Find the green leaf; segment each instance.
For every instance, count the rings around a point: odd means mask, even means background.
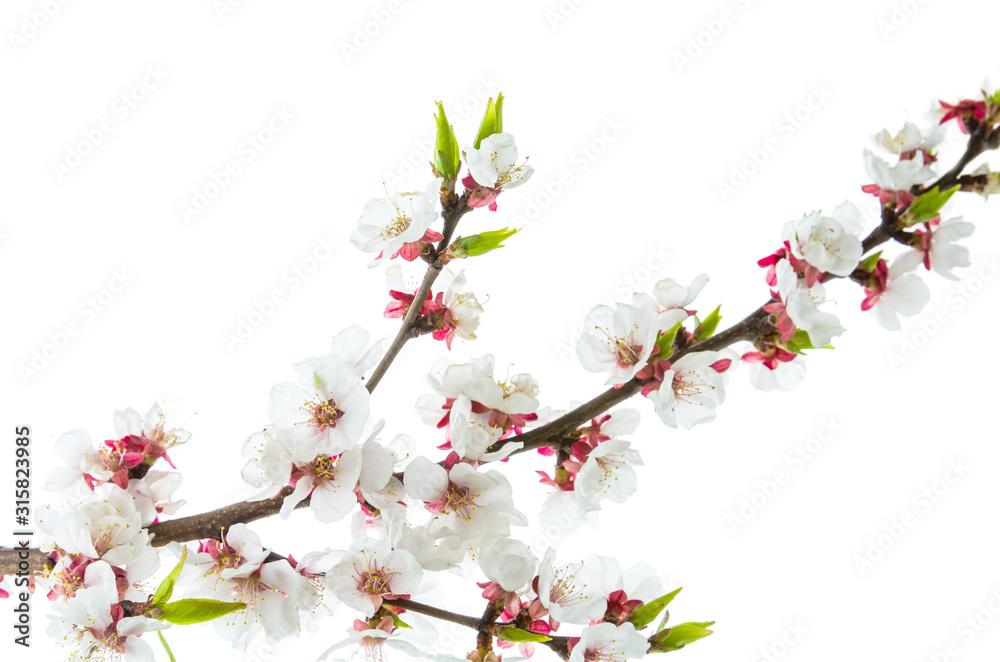
[[[696,328],[694,332],[694,340],[699,341],[711,337],[715,332],[721,320],[720,310],[722,305],[720,305],[702,321]]]
[[[649,652],[670,652],[678,650],[695,641],[711,635],[713,631],[706,628],[714,624],[714,621],[695,623],[683,623],[662,631],[650,638],[651,647]]]
[[[502,123],[502,114],[503,94],[499,93],[495,104],[491,97],[488,101],[485,113],[474,142],[474,148],[479,150],[482,140],[494,134],[503,132]]]
[[[152,602],[154,605],[168,602],[172,594],[174,586],[182,570],[186,560],[187,554],[186,546],[183,550],[181,558],[179,562],[157,588],[152,598]]]
[[[484,232],[479,234],[460,238],[451,246],[455,259],[478,256],[503,247],[503,242],[518,232],[519,228],[512,229],[505,228],[501,230]]]
[[[659,348],[659,358],[666,358],[673,352],[673,345],[677,334],[680,330],[683,322],[677,322],[672,328],[665,332],[661,333],[656,342],[656,343]]]
[[[159,606],[162,611],[160,619],[172,623],[182,625],[206,622],[245,608],[247,604],[239,602],[232,603],[206,599],[184,599]]]
[[[792,339],[782,344],[782,347],[796,354],[803,354],[804,350],[821,349],[834,349],[833,345],[826,345],[818,347],[814,346],[807,332],[801,329],[798,329]]]
[[[161,631],[157,632],[158,637],[168,656],[170,662],[176,662],[175,658]]]
[[[861,262],[860,267],[864,270],[870,273],[875,269],[880,258],[881,260],[882,250],[871,255],[866,258]]]
[[[636,608],[632,615],[631,621],[636,629],[640,629],[651,623],[683,588],[679,588],[674,591],[651,601]]]
[[[528,642],[545,642],[551,640],[548,636],[512,627],[507,627],[500,630],[496,636],[503,641],[519,643]]]
[[[902,220],[905,225],[910,225],[931,220],[939,215],[941,209],[948,200],[960,189],[960,185],[956,185],[942,194],[936,186],[917,197],[910,205],[904,214]]]
[[[394,613],[390,613],[392,617],[394,626],[408,629],[412,629],[412,627],[400,619],[398,615]]]
[[[437,102],[438,112],[435,116],[437,127],[434,168],[437,174],[447,180],[452,180],[456,178],[461,165],[459,146],[452,126],[448,123],[444,108],[441,102]]]

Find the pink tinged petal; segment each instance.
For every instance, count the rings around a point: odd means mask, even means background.
[[[468,202],[469,207],[475,208],[484,207],[492,207],[491,211],[496,211],[496,199],[502,190],[484,187],[479,187],[472,192],[469,197]]]

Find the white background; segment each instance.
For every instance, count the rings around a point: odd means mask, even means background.
[[[184,473],[188,515],[250,495],[239,479],[241,443],[265,423],[268,388],[292,376],[290,363],[326,351],[331,334],[355,322],[389,338],[397,324],[380,316],[387,301],[382,273],[346,241],[366,200],[397,179],[402,190],[422,189],[430,172],[403,164],[427,162],[435,99],[445,103],[462,145],[472,140],[486,97],[505,92],[505,126],[538,171],[528,185],[500,197],[500,212],[467,215],[460,233],[524,224],[505,250],[464,265],[486,308],[477,343],[456,342],[455,359],[493,352],[499,371],[530,371],[541,381],[543,403],[560,409],[601,392],[603,378],[583,371],[569,349],[587,309],[669,276],[686,282],[703,270],[712,276],[696,307],[723,305],[724,325],[739,319],[767,298],[763,272],[754,263],[776,247],[782,222],[849,199],[872,211],[860,154],[874,132],[922,120],[934,101],[975,95],[985,77],[1000,78],[996,4],[981,2],[837,2],[562,2],[464,2],[242,2],[227,12],[220,2],[68,2],[32,34],[41,2],[8,0],[0,11],[2,110],[0,305],[4,311],[2,389],[3,466],[12,467],[14,425],[33,426],[36,508],[51,498],[41,490],[58,434],[82,425],[98,440],[111,435],[112,410],[160,401],[195,437],[171,455]],[[755,660],[762,650],[786,660],[985,659],[1000,648],[991,592],[999,590],[994,376],[999,362],[990,342],[996,323],[997,206],[969,196],[951,207],[977,225],[963,285],[928,276],[933,302],[898,333],[887,333],[859,309],[861,290],[844,281],[830,287],[847,334],[809,360],[809,377],[794,393],[764,394],[749,387],[745,368],[735,373],[717,422],[686,433],[662,427],[646,401],[633,401],[647,416],[633,439],[646,461],[635,498],[601,512],[601,527],[558,542],[562,561],[597,552],[654,565],[669,587],[686,587],[671,607],[673,621],[717,619],[716,634],[679,654],[688,660]],[[392,433],[407,431],[431,454],[439,438],[417,422],[411,404],[427,388],[419,375],[445,347],[426,338],[407,347],[372,401]],[[347,546],[343,527],[320,528],[306,511],[257,525],[266,545],[298,557],[311,549]],[[202,627],[168,632],[178,658],[246,659]],[[342,635],[352,617],[342,610],[321,634],[305,636],[263,659],[309,659]],[[520,507],[530,512],[543,493],[532,477],[550,461],[532,454],[508,463]],[[778,148],[734,194],[721,196],[717,183],[770,138]],[[181,209],[232,159],[241,169],[202,212],[185,221]],[[855,559],[909,511],[916,520],[873,566],[861,572]],[[224,340],[276,288],[284,301],[235,348]],[[731,516],[779,471],[790,479],[735,532]],[[68,175],[53,170],[103,121],[113,128]],[[44,636],[46,600],[36,597],[32,658],[53,659],[60,654]],[[789,463],[788,454],[817,434],[827,420],[842,428],[806,462]],[[34,355],[74,322],[79,330],[35,375],[23,376]],[[268,146],[254,152],[244,142],[267,126],[277,109],[295,116]],[[119,271],[129,282],[98,314],[85,311]],[[469,590],[469,607],[450,597],[445,604],[475,614],[483,603]],[[941,482],[954,461],[969,468],[952,486]],[[119,97],[147,82],[126,117]],[[534,529],[521,535],[540,556],[546,539]],[[962,150],[956,130],[942,160],[950,165]],[[986,625],[978,632],[955,628],[978,613]],[[941,495],[925,510],[920,491],[937,487]],[[902,362],[890,360],[908,342],[921,345]],[[165,72],[161,83],[146,77],[147,67]],[[316,250],[324,240],[338,245],[331,255]],[[4,471],[0,485],[10,495],[11,471]],[[15,649],[5,624],[2,650]],[[316,267],[305,280],[287,274]]]

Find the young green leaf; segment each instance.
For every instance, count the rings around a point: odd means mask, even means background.
[[[503,247],[503,242],[518,232],[518,228],[512,229],[504,228],[501,230],[484,232],[466,237],[462,237],[455,241],[451,247],[455,259],[478,256]]]
[[[183,548],[181,559],[157,588],[152,599],[152,603],[157,605],[169,601],[175,584],[182,570],[186,560],[187,552],[187,547]]]
[[[491,98],[488,100],[486,110],[473,145],[475,149],[479,149],[482,140],[494,134],[503,132],[502,123],[502,115],[503,93],[498,94],[496,102]]]
[[[162,614],[159,619],[172,623],[182,625],[206,622],[245,608],[247,604],[239,602],[232,603],[206,599],[184,599],[161,605]]]
[[[530,642],[545,642],[550,640],[551,638],[545,635],[540,634],[512,627],[507,627],[500,630],[496,636],[503,641],[519,643]]]
[[[945,192],[940,192],[937,186],[923,193],[914,200],[904,214],[902,220],[905,225],[911,225],[916,223],[929,221],[938,216],[945,203],[960,189],[960,185],[956,185]]]
[[[672,328],[667,331],[660,334],[656,342],[656,344],[659,349],[658,358],[666,358],[673,352],[673,345],[677,335],[681,328],[683,322],[677,322]]]
[[[714,632],[706,628],[714,624],[714,620],[709,622],[699,622],[683,623],[661,631],[650,638],[650,652],[670,652],[678,650],[691,643],[708,636]]]
[[[864,271],[871,272],[875,269],[879,260],[881,259],[882,251],[879,251],[869,256],[863,260],[860,264],[860,266]]]
[[[461,165],[459,146],[452,126],[448,123],[442,103],[437,101],[438,112],[435,116],[437,127],[434,168],[438,175],[447,180],[452,180],[456,178]]]
[[[711,337],[715,332],[721,320],[720,310],[721,305],[714,310],[703,320],[697,326],[693,335],[695,341],[699,341]]]
[[[651,623],[674,598],[683,588],[679,588],[674,591],[651,601],[636,608],[632,615],[631,621],[636,629],[640,629]]]

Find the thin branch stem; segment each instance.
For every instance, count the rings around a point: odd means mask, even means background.
[[[442,238],[432,255],[428,256],[428,265],[427,270],[395,338],[380,362],[366,382],[366,387],[369,392],[373,392],[404,345],[411,339],[420,335],[417,326],[424,302],[434,282],[443,268],[443,264],[439,257],[448,245],[460,219],[472,209],[468,204],[468,192],[454,200],[454,205],[449,206],[442,212],[444,219]]]

